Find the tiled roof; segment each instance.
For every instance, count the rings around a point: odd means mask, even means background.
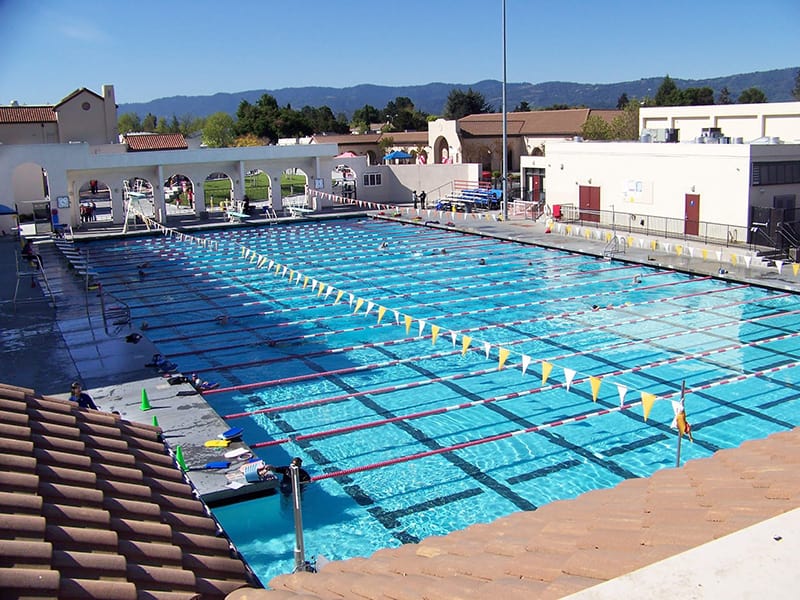
[[[159,134],[151,134],[142,134],[126,135],[125,140],[128,145],[128,150],[133,152],[138,151],[170,150],[188,149],[188,145],[183,135],[179,133]]]
[[[691,461],[680,468],[664,468],[648,478],[627,480],[613,488],[591,491],[576,498],[547,504],[535,511],[521,512],[441,537],[430,537],[418,543],[375,552],[371,557],[332,562],[315,574],[303,573],[279,576],[268,582],[271,590],[236,590],[227,600],[305,600],[338,598],[381,599],[409,599],[437,598],[526,600],[560,598],[643,567],[796,508],[800,506],[800,428],[715,453],[712,457]],[[746,563],[746,549],[742,548],[742,564]],[[672,589],[674,597],[687,591]]]
[[[361,134],[357,135],[353,134],[331,135],[314,135],[313,137],[314,143],[322,144],[327,143],[334,143],[342,145],[353,144],[372,144],[377,143],[381,135],[373,132],[368,134]]]
[[[388,132],[381,135],[381,137],[393,138],[395,146],[410,145],[418,145],[425,146],[428,142],[428,132],[427,131],[413,132]]]
[[[129,422],[109,413],[81,409],[69,401],[34,396],[32,390],[0,385],[0,598],[49,598],[180,599],[199,598],[220,599],[244,585],[257,585],[235,553],[166,451],[158,428]]]
[[[600,113],[605,118],[607,113],[618,113],[618,111],[598,111],[582,108],[581,109],[549,110],[507,113],[507,129],[508,135],[517,136],[523,135],[532,136],[570,136],[579,135],[584,124],[590,113]],[[472,114],[457,121],[463,134],[474,136],[497,136],[502,134],[502,113]]]
[[[56,122],[58,117],[51,106],[0,106],[0,124],[23,123],[37,123]]]

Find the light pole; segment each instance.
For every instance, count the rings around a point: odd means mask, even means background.
[[[503,63],[502,96],[502,214],[503,220],[507,220],[508,214],[507,187],[507,177],[508,173],[507,156],[507,124],[506,101],[506,0],[502,0],[502,41],[503,47],[502,51]]]

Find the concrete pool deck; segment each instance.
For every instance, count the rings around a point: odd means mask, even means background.
[[[792,467],[797,468],[798,436],[795,429],[790,435],[773,436],[755,454],[766,453],[766,460],[759,462],[737,450],[723,452],[728,462],[747,464],[752,485],[743,488],[740,472],[718,466],[670,469],[645,480],[631,501],[638,512],[626,516],[616,509],[603,525],[606,554],[599,556],[583,546],[592,544],[579,517],[595,521],[599,515],[570,502],[626,491],[627,483],[529,514],[525,513],[413,546],[378,552],[372,559],[353,559],[331,564],[319,575],[280,576],[273,586],[282,590],[263,592],[265,598],[295,597],[300,593],[320,598],[359,597],[369,598],[480,597],[499,592],[511,597],[559,598],[585,588],[601,593],[594,585],[784,512],[778,522],[761,525],[790,542],[799,522],[800,497]],[[118,410],[125,419],[151,424],[154,414],[171,444],[187,435],[186,414],[205,414],[201,396],[174,397],[179,388],[169,389],[154,370],[143,366],[156,350],[144,339],[135,345],[123,341],[132,328],[108,336],[98,313],[96,295],[89,293],[47,239],[38,244],[58,306],[54,312],[41,297],[41,288],[22,287],[25,298],[14,313],[10,299],[15,283],[13,251],[16,241],[0,238],[1,276],[8,292],[0,304],[0,325],[3,331],[2,359],[7,368],[6,383],[32,388],[42,394],[65,394],[72,380],[81,379],[102,410]],[[678,575],[668,565],[669,581],[654,563],[649,578],[661,582],[661,595],[648,589],[647,597],[672,597],[678,593],[700,598],[720,597],[724,590],[715,586],[714,577],[745,593],[754,583],[773,597],[788,597],[800,581],[791,568],[793,553],[790,543],[769,545],[776,558],[765,551],[754,556],[742,545],[750,542],[745,532],[724,537],[691,551],[695,554],[680,561],[684,568]],[[649,239],[614,257],[621,260],[795,292],[800,291],[800,281],[789,264],[780,272],[755,258],[745,263],[749,248],[697,244],[695,253],[677,253],[674,240],[652,248]],[[527,221],[455,220],[457,227],[439,227],[602,257],[607,242],[604,237],[589,239],[564,223],[546,233],[546,224]],[[671,515],[678,523],[673,528],[670,553],[647,552],[647,543],[640,541],[638,562],[622,551],[629,534],[655,533],[658,518],[643,516],[641,502],[652,494],[651,508]],[[208,453],[202,441],[214,438],[227,426],[213,413],[199,420],[205,427],[196,432],[195,448],[185,453],[191,468],[219,458],[220,450]],[[517,551],[524,540],[509,534],[509,527],[522,531],[519,519],[536,515],[551,518],[549,524],[533,519],[536,524],[524,538],[538,549],[534,536],[544,536],[558,553],[535,550],[549,562],[533,563]],[[718,508],[724,492],[696,493],[710,477],[719,483],[727,473],[738,483],[721,483],[719,489],[741,498],[741,506]],[[632,574],[603,585],[617,597],[639,596],[640,582]],[[763,512],[752,489],[771,490],[765,471],[775,470],[785,489],[772,488],[773,503]],[[779,574],[765,570],[765,564],[779,560],[786,567]],[[147,389],[152,410],[141,411],[141,389]],[[659,491],[673,497],[667,503],[653,484],[675,477]],[[737,262],[716,259],[716,252],[735,253]],[[527,573],[516,575],[522,561],[530,565]],[[775,437],[793,452],[774,448]],[[196,473],[214,477],[222,474],[198,469]],[[580,552],[567,555],[565,544]],[[446,547],[450,537],[459,548]],[[692,495],[683,498],[681,485]],[[692,578],[693,586],[687,586],[684,576]],[[689,567],[705,567],[695,574]],[[78,239],[93,235],[78,233]]]

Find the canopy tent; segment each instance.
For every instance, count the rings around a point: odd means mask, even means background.
[[[384,156],[384,160],[408,159],[412,158],[412,155],[406,152],[402,151],[396,150]]]

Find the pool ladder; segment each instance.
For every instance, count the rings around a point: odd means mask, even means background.
[[[612,258],[618,254],[625,254],[627,246],[619,241],[619,237],[615,233],[610,241],[605,245],[603,252],[603,256],[608,258]]]

